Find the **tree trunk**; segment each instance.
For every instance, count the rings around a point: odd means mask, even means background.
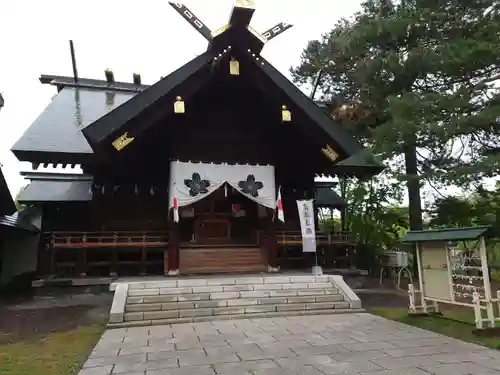
[[[407,186],[409,201],[409,214],[410,230],[422,230],[423,226],[420,190],[420,183],[418,173],[418,169],[416,147],[414,144],[408,144],[405,150],[405,161],[407,180]],[[413,250],[413,258],[412,271],[415,276],[419,276],[416,258],[416,244]]]
[[[408,145],[405,149],[405,158],[407,181],[407,186],[409,201],[409,214],[410,230],[422,230],[423,226],[422,217],[422,212],[420,192],[420,183],[418,173],[417,160],[416,147],[413,145]]]

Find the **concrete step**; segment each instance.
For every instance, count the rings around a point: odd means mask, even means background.
[[[124,321],[130,321],[150,320],[193,317],[198,317],[202,316],[206,317],[245,314],[250,318],[256,313],[302,311],[309,310],[346,309],[350,308],[348,302],[337,302],[287,303],[275,305],[273,304],[267,304],[244,306],[223,307],[203,308],[194,308],[174,310],[154,311],[128,312],[124,313]]]
[[[337,295],[340,291],[332,285],[328,288],[322,289],[311,288],[307,289],[286,289],[251,291],[218,292],[196,293],[187,293],[170,294],[152,295],[130,296],[126,298],[126,304],[133,304],[156,303],[166,303],[192,301],[226,300],[241,299],[254,299],[276,297],[287,297]]]
[[[330,276],[323,277],[307,276],[269,276],[259,277],[192,278],[152,282],[124,283],[117,285],[110,317],[110,324],[132,323],[157,324],[169,324],[189,319],[221,320],[244,315],[250,318],[257,317],[263,314],[274,314],[295,315],[310,311],[332,311],[343,310],[349,311],[361,308],[359,300],[342,279]]]
[[[281,317],[307,315],[329,315],[336,314],[359,313],[365,312],[365,310],[361,308],[339,308],[335,309],[329,309],[323,310],[319,309],[309,310],[281,311],[246,314],[234,314],[210,316],[196,316],[190,317],[158,319],[129,321],[125,321],[117,323],[109,323],[107,327],[110,328],[120,328],[146,326],[163,325],[210,321],[219,320],[231,320],[255,318],[264,318]]]
[[[254,286],[260,284],[292,284],[301,283],[305,284],[318,283],[331,283],[329,276],[318,276],[301,275],[297,276],[275,276],[253,277],[223,277],[189,278],[183,279],[148,282],[132,282],[128,283],[128,291],[146,289],[168,289],[212,286],[223,286],[246,285]],[[111,290],[114,290],[115,284],[111,284]]]
[[[157,303],[150,303],[136,302],[136,297],[129,297],[129,300],[133,298],[132,303],[127,301],[125,308],[125,312],[140,312],[153,311],[182,310],[200,308],[232,307],[239,306],[268,305],[276,305],[294,303],[311,303],[334,302],[343,302],[343,296],[339,294],[328,294],[326,295],[310,295],[300,296],[278,297],[244,298],[228,299],[189,301]]]
[[[221,286],[209,286],[187,287],[159,288],[149,288],[128,290],[128,297],[139,297],[163,295],[175,295],[198,294],[226,294],[242,292],[263,291],[265,292],[270,291],[305,290],[310,289],[318,290],[325,289],[335,289],[335,286],[331,283],[289,283],[285,284],[267,284],[245,285]]]

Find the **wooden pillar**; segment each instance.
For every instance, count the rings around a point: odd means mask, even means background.
[[[77,254],[78,258],[77,263],[77,272],[80,277],[86,277],[87,275],[87,249],[85,248],[80,248],[82,249],[77,249],[78,253]]]
[[[267,209],[266,225],[265,232],[265,244],[268,262],[268,272],[279,272],[279,267],[277,263],[277,257],[278,247],[276,234],[276,230],[273,218],[274,210],[270,209]]]
[[[111,249],[110,272],[110,276],[113,277],[117,277],[118,275],[119,270],[118,257],[118,253],[117,248],[118,247],[114,246]],[[113,243],[116,244],[118,239],[118,236],[115,232],[113,235]]]
[[[164,263],[164,272],[165,276],[179,276],[179,249],[180,245],[179,224],[174,222],[170,218],[169,225],[169,238],[168,245],[167,256]]]
[[[48,257],[47,262],[48,270],[47,270],[49,275],[54,275],[55,273],[55,258],[56,254],[55,247],[55,235],[51,233],[50,242],[48,246]]]
[[[140,275],[142,276],[146,276],[147,274],[147,258],[148,248],[147,248],[143,246],[141,249],[141,256]]]

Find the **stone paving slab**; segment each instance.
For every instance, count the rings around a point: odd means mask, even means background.
[[[159,326],[115,329],[106,331],[85,363],[78,375],[286,375],[471,375],[491,375],[500,373],[500,352],[365,313],[338,315],[318,315],[204,322]]]

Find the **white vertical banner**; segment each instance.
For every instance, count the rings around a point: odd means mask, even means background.
[[[303,252],[316,252],[315,217],[313,202],[313,200],[297,200],[297,204],[300,222],[303,246]]]

